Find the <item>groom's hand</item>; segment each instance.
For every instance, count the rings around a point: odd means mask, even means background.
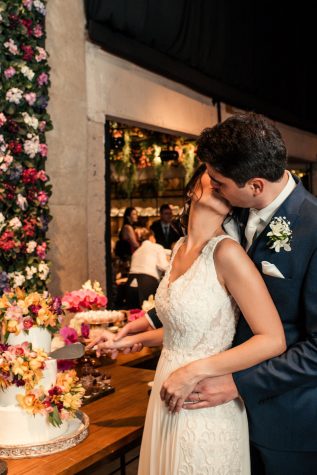
[[[217,406],[228,402],[239,397],[238,391],[232,376],[230,373],[230,375],[220,376],[211,378],[207,378],[199,382],[192,393],[187,398],[183,408],[190,410],[211,407]]]

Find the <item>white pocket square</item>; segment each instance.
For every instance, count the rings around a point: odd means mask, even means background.
[[[261,262],[262,268],[262,272],[263,274],[279,278],[285,278],[284,276],[275,265],[267,261],[263,261]]]

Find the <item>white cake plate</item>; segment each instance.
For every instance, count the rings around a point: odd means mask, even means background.
[[[4,445],[0,446],[0,457],[13,459],[37,457],[45,456],[63,451],[75,446],[85,439],[88,434],[89,419],[87,415],[81,411],[77,411],[76,418],[70,420],[67,432],[61,436],[44,443],[34,444],[30,445],[26,444],[20,445]]]

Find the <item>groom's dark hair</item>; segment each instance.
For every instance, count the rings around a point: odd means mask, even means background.
[[[250,178],[260,177],[272,182],[278,181],[283,175],[287,162],[287,154],[285,144],[279,131],[275,126],[262,116],[252,112],[235,114],[212,128],[204,129],[197,141],[197,156],[204,162],[209,164],[217,171],[226,177],[231,178],[238,185],[243,187]]]

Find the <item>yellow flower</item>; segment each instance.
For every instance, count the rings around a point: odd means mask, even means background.
[[[43,364],[43,360],[40,358],[30,359],[29,365],[30,369],[34,371],[42,368]]]
[[[42,413],[45,408],[44,406],[39,399],[35,397],[35,395],[31,393],[26,393],[28,394],[18,394],[16,397],[20,406],[25,410],[30,413],[33,414]]]
[[[66,408],[71,410],[72,411],[76,411],[80,407],[82,403],[80,394],[74,394],[74,395],[68,392],[69,393],[64,394],[61,399],[62,399],[63,405]]]
[[[5,293],[0,299],[0,308],[7,308],[12,305],[9,301],[7,296]]]
[[[41,302],[42,298],[40,294],[36,292],[33,292],[26,296],[24,300],[25,300],[25,304],[29,307],[31,305],[41,305]]]
[[[7,323],[6,328],[6,330],[10,333],[14,333],[18,334],[20,331],[19,327],[18,326],[18,322],[19,321],[10,319]]]
[[[14,375],[20,375],[23,377],[26,372],[27,374],[28,369],[28,365],[27,361],[24,361],[23,358],[19,357],[18,356],[14,362],[13,361],[12,371]]]

